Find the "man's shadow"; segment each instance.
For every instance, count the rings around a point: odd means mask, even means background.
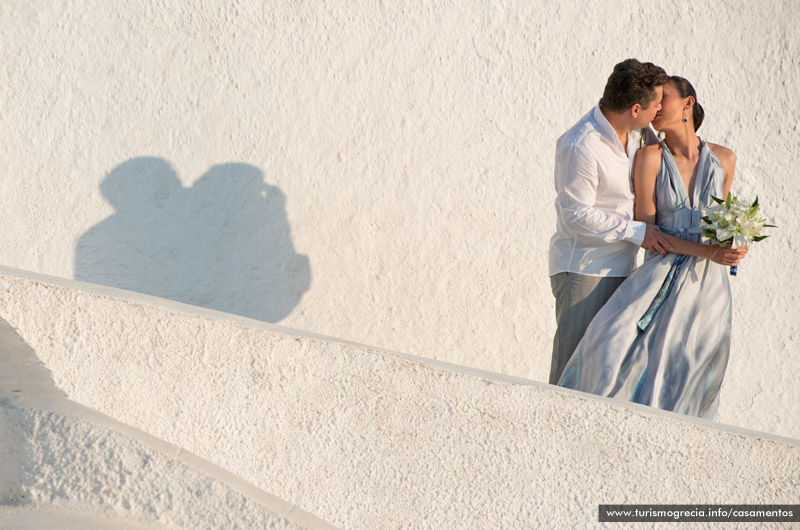
[[[285,209],[285,197],[278,188],[265,184],[262,172],[251,165],[234,163],[214,166],[190,188],[184,188],[169,163],[161,158],[139,157],[127,161],[114,168],[101,183],[101,192],[116,210],[114,214],[93,227],[78,239],[75,254],[75,279],[148,294],[270,322],[277,322],[290,314],[309,287],[311,275],[308,257],[295,253]]]

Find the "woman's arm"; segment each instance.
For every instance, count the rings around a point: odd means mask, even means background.
[[[656,144],[641,149],[636,156],[634,168],[635,219],[648,223],[655,223],[656,217],[656,208],[655,185],[658,172],[661,162],[661,144]],[[746,249],[733,249],[715,244],[708,245],[685,240],[666,234],[662,234],[673,247],[671,252],[711,260],[722,265],[737,265],[744,256]],[[728,172],[726,168],[726,185],[729,189]]]
[[[684,240],[665,233],[665,238],[673,245],[673,253],[699,257],[699,258],[708,259],[718,264],[730,266],[738,265],[745,255],[747,251],[747,247],[735,249],[728,247],[723,247],[717,244],[705,244]]]
[[[634,215],[635,220],[655,225],[656,217],[656,208],[655,185],[661,159],[662,147],[659,143],[638,150],[634,163],[634,192],[635,196]]]
[[[708,146],[720,161],[725,172],[725,181],[723,187],[723,198],[727,197],[732,187],[732,183],[735,169],[736,157],[733,151],[726,147],[716,144],[709,143]],[[749,248],[746,246],[739,249],[737,255],[740,260],[744,258]],[[734,264],[738,265],[738,261]]]
[[[725,172],[725,179],[723,195],[723,199],[727,197],[731,189],[735,168],[736,157],[733,151],[726,147],[716,144],[708,143],[708,146],[720,161]]]

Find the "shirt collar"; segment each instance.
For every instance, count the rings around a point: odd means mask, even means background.
[[[616,132],[613,127],[603,113],[599,101],[593,110],[593,118],[596,123],[601,134],[609,140],[614,145],[619,148],[619,153],[631,158],[631,155],[634,155],[638,149],[638,143],[642,132],[638,129],[633,129],[628,132],[628,150],[627,154],[623,149]]]
[[[603,113],[600,104],[599,102],[593,110],[593,117],[598,126],[598,131],[613,143],[621,148],[618,137],[614,129]]]

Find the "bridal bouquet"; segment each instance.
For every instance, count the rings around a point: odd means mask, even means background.
[[[762,233],[765,228],[776,227],[766,223],[765,219],[759,215],[758,197],[752,204],[741,200],[729,193],[726,200],[711,196],[715,203],[706,210],[701,225],[704,236],[722,246],[730,246],[734,248],[739,248],[754,242],[760,241],[768,237]],[[736,275],[738,267],[732,266],[730,275]]]

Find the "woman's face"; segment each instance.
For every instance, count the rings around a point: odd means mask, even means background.
[[[681,98],[676,88],[672,82],[667,82],[663,87],[663,93],[661,109],[656,115],[652,122],[653,128],[659,131],[677,123],[681,123],[684,115],[683,111],[688,103],[688,98]]]

